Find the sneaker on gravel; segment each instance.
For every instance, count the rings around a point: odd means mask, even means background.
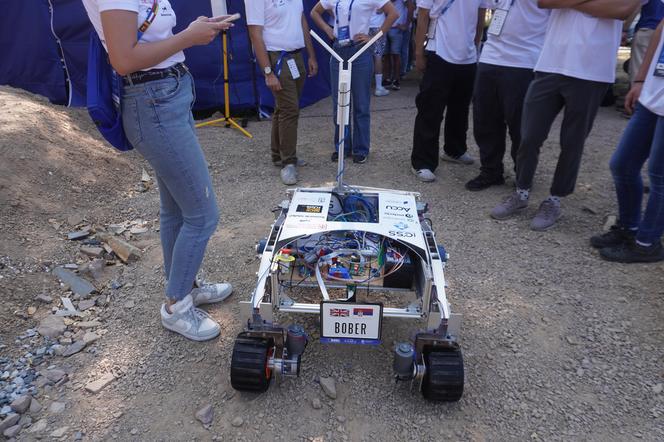
[[[441,159],[448,162],[461,164],[466,165],[470,165],[474,164],[475,160],[475,159],[466,152],[467,153],[465,153],[458,157],[453,157],[444,152],[441,156]]]
[[[482,174],[480,174],[475,178],[469,181],[465,185],[466,189],[472,191],[480,191],[488,188],[495,185],[504,185],[505,181],[503,176],[496,177],[492,177]]]
[[[306,166],[307,164],[307,162],[305,160],[297,158],[297,164],[295,164],[299,167]],[[272,163],[276,167],[282,167],[282,161],[280,160],[278,160]]]
[[[191,295],[187,295],[186,297],[170,306],[171,313],[166,309],[166,305],[162,303],[161,312],[161,321],[163,326],[167,329],[180,334],[191,340],[198,341],[206,341],[215,338],[220,334],[221,328],[207,313],[197,308],[193,304],[193,300]]]
[[[378,97],[389,95],[390,91],[384,87],[380,85],[378,86],[377,86],[375,90],[374,95]]]
[[[232,294],[233,290],[232,285],[228,283],[209,283],[202,280],[196,280],[196,286],[190,293],[192,297],[194,306],[198,306],[206,304],[221,302],[228,298]]]
[[[391,89],[395,91],[399,91],[400,89],[400,82],[398,80],[394,80],[391,85]]]
[[[392,80],[387,78],[383,78],[381,85],[384,87],[390,86],[392,82]]]
[[[432,182],[436,180],[436,176],[435,175],[431,170],[427,169],[421,169],[417,170],[413,168],[412,167],[412,172],[417,176],[420,181],[427,182]]]
[[[294,164],[289,164],[282,168],[280,174],[283,184],[288,185],[293,185],[297,183],[297,173],[296,168]]]
[[[650,263],[664,261],[664,249],[660,241],[648,246],[644,246],[637,243],[634,238],[620,245],[604,248],[600,250],[600,255],[604,260],[622,263]]]
[[[591,246],[597,249],[601,249],[609,247],[615,247],[626,243],[635,237],[636,231],[625,228],[616,224],[611,226],[609,231],[605,233],[596,235],[590,238],[590,242]]]
[[[536,214],[531,223],[531,229],[535,231],[543,231],[547,230],[555,225],[562,215],[562,210],[559,204],[557,204],[547,199],[541,203]]]
[[[369,155],[361,154],[354,154],[352,155],[353,161],[353,163],[359,164],[363,164],[367,162],[368,156]]]
[[[495,219],[499,220],[503,220],[508,218],[512,216],[522,210],[528,207],[528,199],[522,199],[518,193],[514,192],[501,203],[497,206],[490,212],[490,216]]]

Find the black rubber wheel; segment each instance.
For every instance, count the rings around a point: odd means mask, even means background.
[[[271,371],[268,367],[268,360],[273,347],[273,341],[270,339],[247,337],[242,333],[236,338],[232,354],[231,369],[231,384],[234,389],[241,391],[263,392],[268,389],[272,375]]]
[[[422,393],[424,398],[431,401],[438,401],[451,402],[460,400],[463,394],[464,386],[464,369],[462,353],[460,349],[436,349],[425,353],[424,358],[426,370],[422,385]]]

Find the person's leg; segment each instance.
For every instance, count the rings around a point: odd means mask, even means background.
[[[401,70],[400,57],[403,34],[401,30],[393,26],[388,33],[390,41],[389,55],[390,59],[390,70],[389,75],[392,80],[392,89],[396,90],[400,90],[400,74]]]
[[[621,227],[634,230],[638,228],[641,218],[643,191],[643,183],[641,175],[641,171],[650,154],[653,143],[653,137],[657,120],[656,116],[638,103],[635,112],[625,130],[619,144],[610,161],[610,169],[614,180],[619,212],[617,224]]]
[[[299,77],[294,79],[285,59],[283,60],[281,72],[279,77],[282,89],[275,94],[278,105],[280,109],[279,130],[279,145],[281,161],[283,166],[290,164],[297,164],[297,156],[296,152],[298,123],[300,110],[299,105],[299,96],[306,73],[304,65],[302,53],[292,54],[299,72]]]
[[[280,136],[280,120],[281,112],[279,92],[272,92],[275,102],[275,107],[272,115],[271,128],[271,158],[273,163],[276,163],[282,160],[280,152],[281,151],[280,144],[281,137]],[[279,52],[268,52],[268,54],[273,71],[274,71],[276,63],[279,57]]]
[[[477,66],[476,64],[462,65],[456,65],[450,64],[453,73],[453,82],[450,86],[451,89],[445,121],[444,133],[445,133],[444,148],[444,152],[452,158],[460,158],[467,150],[467,134],[469,123],[469,109],[472,98]]]
[[[352,86],[351,90],[353,107],[352,106],[353,136],[352,151],[355,162],[363,162],[369,153],[370,145],[370,133],[371,129],[370,120],[371,78],[373,70],[373,59],[370,53],[366,52],[353,62],[352,73]]]
[[[550,191],[552,196],[559,197],[564,197],[572,193],[577,179],[586,138],[590,133],[601,102],[609,85],[605,83],[596,82],[565,77],[561,90],[565,103],[564,117],[561,125],[560,144],[561,150],[554,175],[553,181]]]
[[[548,136],[552,124],[558,114],[563,107],[564,103],[560,90],[562,76],[557,74],[541,73],[536,73],[535,78],[529,86],[524,102],[521,126],[521,141],[517,154],[517,188],[524,190],[531,189],[538,162],[540,148]]]
[[[160,209],[159,213],[160,219],[160,235],[164,264],[164,270],[167,281],[170,275],[174,246],[183,224],[183,219],[182,212],[176,201],[170,193],[166,184],[157,173],[156,178],[160,195]]]
[[[518,149],[521,143],[521,126],[523,109],[525,97],[529,86],[534,77],[532,69],[512,68],[504,68],[504,74],[500,79],[500,84],[499,88],[503,110],[504,117],[508,127],[511,143],[511,157],[513,161],[513,167],[516,171],[516,161]]]
[[[402,31],[402,42],[400,56],[401,64],[401,68],[400,73],[402,77],[406,75],[409,69],[409,64],[411,33],[411,27],[409,26],[407,30]]]
[[[448,63],[432,52],[427,52],[427,66],[420,84],[420,89],[416,99],[417,114],[415,120],[411,161],[412,167],[416,170],[426,169],[432,172],[438,167],[440,127],[451,90],[452,73]]]
[[[337,60],[331,57],[330,58],[330,73],[331,93],[333,109],[333,124],[335,125],[334,140],[335,153],[339,151],[340,140],[343,140],[344,148],[344,154],[349,156],[352,151],[351,137],[344,134],[340,134],[340,127],[337,123],[338,88],[339,70],[339,65]],[[350,128],[347,128],[347,133],[349,136],[351,132]],[[341,52],[343,51],[339,50],[337,51]]]
[[[505,148],[506,127],[503,114],[501,81],[502,69],[501,67],[480,63],[478,67],[473,100],[473,130],[475,139],[479,149],[481,166],[480,173],[488,179],[498,179],[503,177],[503,159]]]
[[[644,57],[654,31],[654,30],[646,28],[637,29],[632,42],[631,53],[629,65],[629,70],[630,84],[632,84],[643,62]]]
[[[657,115],[656,125],[652,142],[648,164],[648,172],[650,187],[650,193],[647,202],[646,208],[638,230],[636,238],[637,242],[646,245],[660,243],[664,229],[664,117]],[[655,114],[651,114],[651,118]]]

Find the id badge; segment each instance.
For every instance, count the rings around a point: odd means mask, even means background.
[[[339,45],[342,46],[346,46],[351,44],[351,41],[350,30],[349,26],[342,26],[337,28],[337,40]]]
[[[662,78],[664,78],[664,45],[663,47],[658,60],[655,65],[654,74],[654,76]]]
[[[431,40],[435,38],[437,23],[437,19],[434,19],[429,22],[427,33],[426,35],[429,40]]]
[[[292,58],[287,59],[287,64],[289,68],[291,75],[294,80],[298,79],[300,76],[299,70],[297,66],[296,61]]]
[[[503,28],[509,11],[505,9],[495,9],[492,20],[489,28],[487,32],[491,35],[498,36],[502,33]]]

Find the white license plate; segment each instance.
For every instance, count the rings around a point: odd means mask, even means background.
[[[361,344],[380,344],[383,304],[364,304],[322,301],[321,306],[321,342],[332,343]]]

